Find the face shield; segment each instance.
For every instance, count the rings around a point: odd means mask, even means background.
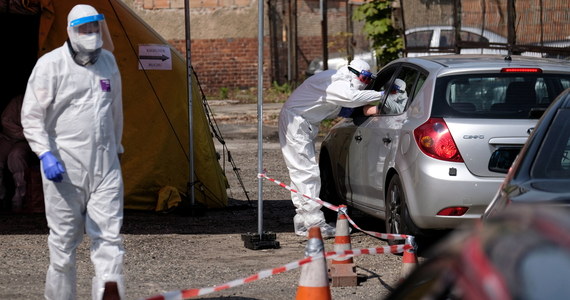
[[[392,85],[392,86],[390,90],[389,98],[399,102],[406,100],[408,98],[406,90],[406,84],[403,80],[399,79],[396,79]]]
[[[395,93],[402,94],[406,93],[406,84],[403,80],[399,79],[396,79],[392,85],[391,89],[391,93]]]
[[[113,46],[105,20],[104,15],[98,13],[91,5],[76,5],[70,12],[68,16],[68,26],[67,28],[69,40],[74,51],[80,54],[84,54],[99,51],[103,47],[108,50],[113,51]]]

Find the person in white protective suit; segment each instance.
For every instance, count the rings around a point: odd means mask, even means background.
[[[303,196],[304,195],[314,199],[319,196],[321,186],[319,169],[316,158],[315,143],[321,121],[334,118],[338,115],[342,107],[352,108],[362,106],[379,99],[383,93],[371,90],[363,90],[372,80],[369,64],[361,60],[352,60],[348,66],[342,67],[338,70],[328,70],[315,74],[303,82],[290,96],[281,109],[279,120],[279,136],[282,153],[288,169],[292,187],[303,195],[294,192],[291,193],[292,202],[296,208],[296,214],[294,218],[294,230],[297,235],[305,236],[309,228],[315,226],[320,226],[323,237],[334,237],[335,228],[326,223],[320,204]]]
[[[103,15],[90,5],[77,5],[69,12],[67,22],[68,40],[60,47],[42,56],[37,62],[29,79],[22,108],[21,119],[25,135],[32,149],[41,160],[46,217],[50,231],[48,239],[50,262],[46,277],[45,299],[76,299],[76,250],[86,232],[91,240],[91,259],[94,266],[95,276],[92,281],[92,299],[101,299],[106,286],[117,287],[120,298],[124,298],[123,262],[124,250],[120,231],[123,219],[123,184],[119,156],[124,151],[121,142],[123,122],[121,76],[113,54],[103,48],[103,36],[109,36]]]
[[[395,114],[399,114],[403,112],[405,108],[406,104],[408,98],[406,90],[406,84],[403,80],[399,79],[395,79],[389,94],[388,94],[385,105],[384,104],[386,113]]]
[[[394,83],[393,83],[389,93],[386,98],[383,111],[387,114],[401,114],[405,109],[408,98],[406,90],[406,84],[403,80],[399,79],[395,79]],[[367,116],[374,115],[378,113],[378,103],[371,103],[371,105],[366,105],[363,109],[363,113]]]

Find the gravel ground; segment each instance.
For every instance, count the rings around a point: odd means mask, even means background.
[[[246,248],[241,238],[242,234],[258,232],[258,174],[256,126],[250,120],[243,123],[227,121],[218,124],[244,185],[240,186],[238,178],[226,158],[224,165],[231,188],[227,191],[230,198],[228,208],[188,214],[175,213],[167,214],[126,210],[123,229],[126,252],[125,269],[128,299],[142,299],[170,291],[211,287],[247,277],[266,269],[272,269],[303,258],[306,239],[294,235],[292,221],[294,210],[288,191],[268,181],[263,181],[263,230],[275,232],[281,248],[275,249],[253,250]],[[24,215],[2,214],[0,220],[0,299],[42,299],[44,280],[48,264],[47,227],[43,214],[30,214]],[[381,299],[386,296],[399,280],[402,265],[400,256],[390,254],[357,256],[355,260],[360,285],[353,287],[331,287],[332,299]],[[291,299],[295,297],[301,269],[296,269],[232,288],[205,295],[197,299]],[[288,183],[288,176],[279,148],[274,123],[269,122],[264,128],[263,165],[270,177]],[[93,271],[89,256],[89,241],[86,236],[78,251],[78,299],[89,299]],[[351,237],[353,249],[386,246],[385,242],[353,230]],[[372,219],[353,212],[351,216],[363,229],[383,232],[382,221]],[[325,241],[325,251],[333,251],[334,238]],[[268,116],[274,119],[278,107],[272,106]],[[215,143],[221,155],[222,145]],[[221,107],[213,110],[221,112]],[[244,190],[248,191],[249,201]]]

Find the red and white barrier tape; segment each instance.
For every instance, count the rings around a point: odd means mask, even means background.
[[[268,177],[265,173],[262,173],[258,174],[259,179],[260,178],[264,178],[270,181],[275,183],[280,186],[290,191],[298,194],[306,198],[314,201],[334,211],[338,212],[339,208],[339,207],[324,201],[318,198],[313,198],[300,192],[285,184],[275,179]]]
[[[323,256],[321,253],[314,256],[310,256],[300,260],[292,262],[277,268],[267,269],[245,278],[231,281],[227,283],[208,288],[194,289],[190,289],[168,292],[148,298],[144,300],[181,300],[204,295],[238,286],[272,276],[272,275],[295,269],[314,260],[321,259]],[[410,245],[407,244],[401,245],[386,246],[374,248],[356,249],[334,252],[336,251],[326,252],[324,256],[327,259],[335,259],[370,254],[403,253],[401,252],[414,248]]]
[[[264,178],[290,191],[298,194],[306,198],[314,201],[336,212],[339,212],[339,207],[324,201],[318,198],[313,198],[300,192],[285,184],[275,179],[268,177],[265,173],[258,174],[258,178]],[[342,212],[346,215],[349,222],[351,224],[357,229],[367,234],[381,239],[388,240],[405,240],[410,235],[400,234],[391,234],[374,232],[361,229],[350,217],[346,212]]]

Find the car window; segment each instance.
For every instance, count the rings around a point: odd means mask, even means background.
[[[455,47],[455,32],[452,30],[442,30],[440,34],[440,42],[439,47],[446,48]],[[473,42],[489,44],[489,40],[486,38],[478,34],[466,31],[460,31],[460,35],[461,41],[468,42]]]
[[[474,33],[465,31],[461,31],[460,34],[461,39],[462,41],[473,42],[484,43],[488,44],[489,42],[489,40],[481,35]]]
[[[564,86],[570,79],[570,75],[562,74],[527,73],[501,73],[499,74],[472,74],[448,76],[437,79],[432,110],[433,117],[494,118],[525,119],[538,119],[541,114],[556,97],[564,90]]]
[[[531,170],[531,177],[539,179],[563,179],[570,180],[570,129],[570,110],[565,109],[558,111],[551,124],[538,152],[534,163]]]
[[[394,83],[397,87],[396,79],[402,80],[405,84],[405,88],[401,90],[397,90],[393,88],[389,90],[388,95],[381,110],[383,114],[399,114],[404,111],[411,101],[409,95],[412,95],[417,81],[420,74],[419,70],[407,66],[403,66],[395,77]]]
[[[422,72],[421,72],[418,77],[418,79],[413,91],[412,96],[412,100],[416,98],[415,97],[419,91],[420,91],[424,84],[427,78],[427,74]]]
[[[389,85],[392,78],[397,69],[398,66],[392,66],[380,71],[377,75],[377,77],[374,82],[373,85],[373,89],[377,91],[384,91],[388,90]]]
[[[433,34],[433,30],[422,30],[424,31],[419,31],[407,34],[406,37],[406,45],[408,48],[415,47],[427,48],[431,46],[430,45],[432,38]]]

